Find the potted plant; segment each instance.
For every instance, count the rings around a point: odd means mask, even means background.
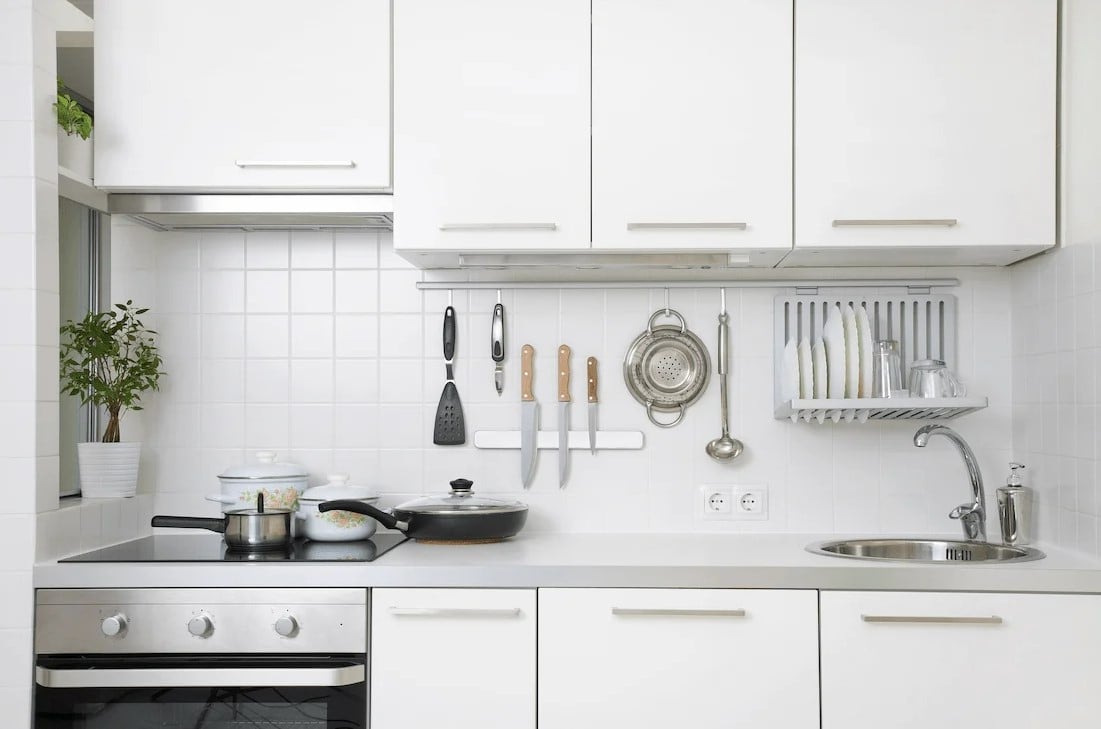
[[[57,79],[58,92],[57,98],[53,105],[59,126],[65,134],[58,137],[58,164],[78,176],[91,180],[93,176],[93,143],[91,139],[93,124],[91,116],[81,107],[79,103],[66,93],[63,80]]]
[[[62,392],[81,399],[82,403],[104,408],[110,417],[100,442],[78,443],[78,463],[82,494],[89,497],[133,496],[136,491],[141,442],[120,442],[120,418],[125,409],[140,411],[142,393],[159,389],[162,361],[154,340],[156,332],[147,328],[138,318],[149,310],[135,307],[130,300],[105,312],[89,312],[81,321],[68,321],[61,326],[60,375]]]

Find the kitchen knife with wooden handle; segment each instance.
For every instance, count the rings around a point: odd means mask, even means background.
[[[592,455],[596,455],[596,441],[598,406],[598,374],[597,370],[598,364],[596,358],[590,356],[587,360],[587,398],[588,402],[587,417],[589,444]]]
[[[534,348],[529,344],[524,344],[521,350],[521,476],[524,488],[528,488],[534,475],[537,449],[536,441],[538,430],[538,406],[533,393],[533,378]]]
[[[560,345],[558,352],[558,392],[559,414],[559,451],[558,455],[560,487],[565,487],[567,476],[569,452],[569,410],[571,399],[569,391],[570,369],[569,359],[572,351],[568,345]]]

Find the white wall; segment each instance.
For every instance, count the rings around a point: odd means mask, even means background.
[[[532,504],[531,529],[550,531],[668,531],[957,532],[946,512],[967,497],[966,476],[958,456],[946,441],[918,451],[910,442],[917,424],[812,425],[775,421],[772,414],[772,303],[776,290],[729,290],[733,337],[732,431],[747,443],[747,454],[733,466],[710,462],[702,447],[719,432],[717,386],[715,380],[682,425],[667,431],[652,427],[623,384],[620,364],[628,345],[663,301],[662,290],[505,291],[509,349],[504,398],[493,392],[488,329],[496,292],[454,292],[460,325],[457,376],[469,430],[518,427],[518,349],[527,341],[537,348],[536,385],[545,430],[555,427],[553,357],[560,341],[574,347],[574,427],[584,427],[582,364],[590,353],[602,362],[601,421],[604,428],[644,430],[648,446],[637,452],[572,453],[569,485],[558,489],[555,451],[541,453],[537,478],[529,492],[519,489],[519,452],[432,446],[430,430],[444,375],[439,339],[447,292],[418,293],[414,285],[422,275],[392,253],[389,233],[158,233],[117,218],[114,225],[114,299],[131,298],[154,309],[169,374],[145,417],[124,423],[124,438],[144,437],[151,445],[144,471],[155,491],[157,513],[198,514],[217,510],[201,497],[217,490],[216,473],[268,447],[308,467],[316,484],[331,470],[344,470],[387,495],[386,504],[445,489],[449,479],[467,475],[481,492],[506,493]],[[976,393],[988,394],[994,406],[957,423],[976,448],[989,475],[1001,473],[1010,455],[1008,272],[996,268],[953,271],[962,277],[959,369]],[[767,484],[771,516],[766,522],[704,522],[697,518],[697,483]],[[718,296],[717,290],[672,290],[672,301],[711,349],[714,345]]]
[[[1101,148],[1101,66],[1101,5],[1091,0],[1064,0],[1062,144],[1063,148],[1062,193],[1063,247],[1012,268],[1014,423],[1015,456],[1030,467],[1024,475],[1038,491],[1042,534],[1066,546],[1101,555],[1101,522],[1098,435],[1101,431],[1101,298]]]

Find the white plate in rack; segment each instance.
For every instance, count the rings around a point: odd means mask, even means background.
[[[835,303],[830,309],[824,328],[824,340],[828,374],[827,397],[834,398],[844,398],[846,383],[846,359],[845,336],[842,313],[840,309]]]
[[[798,346],[798,358],[800,381],[800,398],[814,398],[814,370],[813,357],[810,343],[808,337],[803,337]]]
[[[873,384],[872,379],[872,341],[871,326],[867,310],[864,306],[858,306],[856,313],[856,322],[859,344],[859,397],[866,398],[871,397]]]
[[[846,305],[843,316],[846,368],[845,397],[850,398],[859,397],[860,374],[860,346],[855,313],[851,305]]]

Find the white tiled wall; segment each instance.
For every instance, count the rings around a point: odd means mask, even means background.
[[[447,292],[417,292],[419,273],[393,254],[389,233],[156,233],[119,218],[113,224],[114,297],[153,307],[169,374],[149,410],[123,424],[124,439],[143,437],[150,445],[144,470],[159,513],[198,514],[217,511],[203,496],[217,491],[216,473],[267,447],[307,466],[318,483],[331,470],[344,470],[386,494],[386,504],[445,489],[450,478],[467,475],[481,492],[510,494],[531,504],[530,529],[550,531],[682,531],[703,530],[956,532],[946,513],[967,495],[966,478],[958,456],[945,441],[921,451],[910,444],[916,424],[812,425],[775,421],[772,414],[772,301],[777,290],[728,290],[733,336],[732,431],[747,444],[747,453],[734,465],[716,465],[704,454],[704,445],[719,432],[717,384],[714,380],[682,425],[667,431],[652,427],[623,384],[620,364],[628,345],[663,301],[663,290],[505,290],[508,351],[505,396],[494,392],[488,334],[495,291],[453,293],[459,324],[457,379],[469,429],[466,447],[436,447],[431,442],[432,422],[444,378],[440,339]],[[555,452],[543,451],[533,488],[519,489],[519,452],[476,450],[468,443],[473,430],[518,427],[518,349],[526,341],[537,348],[536,385],[544,429],[555,428],[553,357],[560,341],[574,348],[574,426],[584,428],[582,365],[589,354],[602,362],[601,421],[603,428],[643,430],[647,448],[633,452],[572,453],[569,485],[558,489]],[[976,393],[990,396],[992,408],[956,422],[976,448],[988,474],[1000,474],[1010,454],[1008,271],[970,268],[952,273],[962,277],[959,371]],[[705,522],[699,519],[697,485],[706,483],[767,484],[770,518],[763,522]],[[717,290],[672,290],[672,304],[713,349],[718,305]]]
[[[1024,472],[1039,495],[1041,536],[1086,552],[1101,554],[1101,485],[1101,450],[1097,443],[1101,428],[1101,215],[1101,97],[1095,92],[1101,82],[1101,47],[1095,42],[1101,31],[1101,5],[1091,0],[1065,0],[1063,4],[1063,113],[1062,117],[1063,179],[1062,207],[1064,247],[1013,267],[1013,342],[1014,442],[1016,456],[1030,467]]]

